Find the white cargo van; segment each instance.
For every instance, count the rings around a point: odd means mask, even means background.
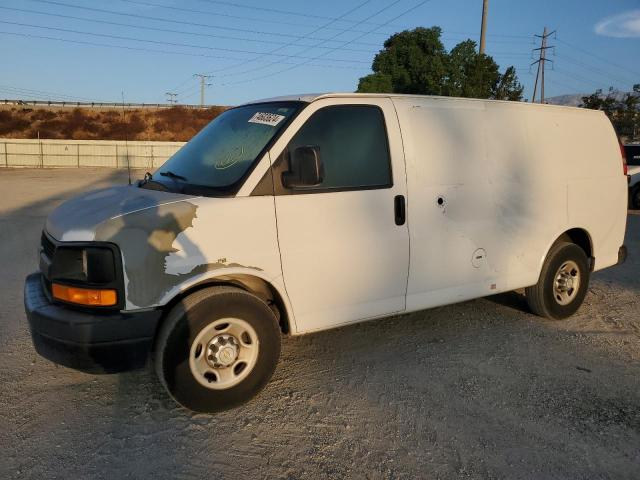
[[[41,239],[40,271],[26,278],[25,303],[36,351],[58,363],[83,370],[113,372],[144,365],[151,354],[161,381],[178,403],[197,411],[213,411],[233,407],[252,397],[268,382],[279,358],[281,334],[300,335],[380,317],[424,309],[525,287],[531,311],[549,319],[562,319],[577,311],[587,291],[590,273],[624,261],[627,187],[619,145],[610,121],[601,112],[563,107],[465,99],[393,95],[326,94],[285,97],[256,102],[230,109],[214,120],[159,169],[135,185],[93,191],[64,203],[48,217]]]

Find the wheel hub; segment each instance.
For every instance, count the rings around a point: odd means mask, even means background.
[[[554,289],[554,297],[560,305],[566,305],[572,302],[577,294],[580,284],[580,271],[576,263],[570,260],[561,265],[556,274]]]
[[[224,390],[232,387],[243,381],[253,370],[257,362],[260,348],[258,336],[254,328],[246,321],[238,318],[226,317],[217,319],[205,326],[196,336],[191,344],[189,360],[189,367],[194,378],[203,387],[214,390]]]
[[[574,283],[573,279],[570,274],[563,272],[558,280],[558,285],[559,289],[564,291],[571,290],[573,287]]]
[[[239,343],[235,337],[229,334],[221,334],[214,337],[207,345],[207,363],[214,368],[224,368],[230,366],[237,360],[240,348]]]

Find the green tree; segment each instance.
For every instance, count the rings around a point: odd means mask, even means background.
[[[448,96],[479,98],[491,98],[500,77],[498,66],[491,57],[479,54],[476,50],[477,44],[471,40],[466,40],[455,46],[448,55],[447,72],[443,93]]]
[[[625,141],[631,141],[640,140],[640,84],[633,85],[633,91],[622,94],[611,86],[606,96],[600,88],[590,95],[582,97],[582,102],[581,107],[603,111],[610,119],[617,133]]]
[[[393,88],[392,79],[390,75],[382,73],[374,73],[360,79],[358,89],[359,92],[377,93],[393,93]]]
[[[440,27],[433,27],[428,29],[420,27],[410,31],[404,31],[393,35],[385,41],[383,50],[375,56],[372,67],[373,74],[363,77],[359,81],[358,92],[388,92],[441,95],[446,74],[447,53],[440,39],[441,31]]]
[[[374,73],[361,78],[358,87],[358,92],[403,93],[517,100],[522,100],[523,88],[518,81],[515,69],[510,67],[501,75],[497,63],[490,56],[478,53],[476,43],[471,40],[462,41],[448,53],[440,39],[442,31],[439,27],[425,28],[420,27],[395,34],[384,43],[384,48],[375,56],[372,67]]]
[[[506,69],[505,73],[501,75],[493,94],[492,97],[498,100],[505,100],[518,101],[522,100],[524,90],[524,86],[519,83],[515,68],[511,66]]]

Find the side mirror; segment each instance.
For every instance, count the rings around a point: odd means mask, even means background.
[[[282,176],[283,185],[287,188],[307,187],[320,185],[324,179],[324,167],[320,155],[320,150],[318,146],[303,146],[295,149],[289,161],[289,171],[283,173]]]

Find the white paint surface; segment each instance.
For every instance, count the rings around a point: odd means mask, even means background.
[[[197,220],[175,240],[176,251],[167,258],[167,272],[184,275],[197,265],[222,261],[242,265],[215,270],[191,279],[164,297],[163,302],[202,279],[239,272],[270,280],[284,297],[295,335],[398,312],[416,310],[535,285],[548,249],[563,232],[573,228],[584,229],[591,238],[596,270],[615,264],[625,232],[627,179],[623,176],[619,147],[611,125],[603,113],[577,109],[517,103],[431,97],[341,94],[318,96],[306,107],[261,160],[235,199],[198,198]],[[304,122],[317,109],[336,104],[367,104],[382,107],[389,137],[394,181],[393,188],[278,196],[250,196],[253,189]],[[394,195],[407,196],[407,225],[395,226],[393,202]],[[474,262],[474,253],[480,249],[485,253],[481,262]]]

